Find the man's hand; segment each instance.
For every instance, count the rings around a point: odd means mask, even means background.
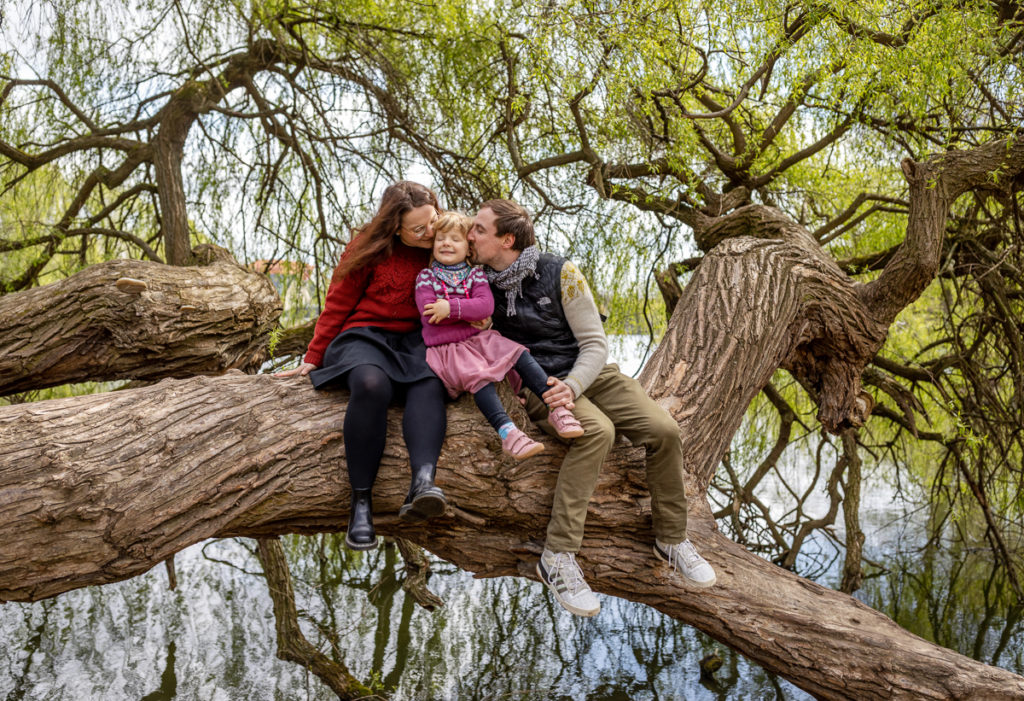
[[[564,406],[570,410],[574,408],[574,401],[575,397],[572,389],[565,383],[561,380],[555,377],[549,377],[547,383],[551,389],[547,390],[541,397],[550,408],[554,408],[560,406]]]
[[[450,315],[450,304],[448,300],[443,299],[439,299],[435,302],[424,305],[424,316],[429,316],[428,322],[434,324],[438,323],[446,318]]]
[[[301,376],[306,376],[313,370],[317,368],[317,366],[310,363],[303,362],[298,367],[277,373],[274,373],[273,377],[290,377],[298,375]]]
[[[472,327],[481,330],[485,330],[491,328],[492,324],[492,317],[489,316],[485,318],[477,321],[472,321],[468,322]]]

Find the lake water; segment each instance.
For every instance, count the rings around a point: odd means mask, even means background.
[[[285,538],[305,635],[329,655],[332,641],[353,673],[396,699],[810,699],[808,695],[691,628],[642,605],[602,596],[602,613],[594,619],[578,619],[561,610],[539,583],[513,578],[479,581],[443,562],[435,562],[431,587],[446,603],[436,613],[419,609],[401,590],[402,563],[393,547],[361,554],[347,551],[338,535]],[[336,698],[317,678],[300,667],[277,659],[272,609],[252,541],[237,539],[197,545],[176,556],[178,589],[170,592],[163,567],[123,583],[78,590],[38,604],[0,604],[0,699],[65,700],[172,699],[233,700]],[[883,565],[856,596],[914,632],[986,662],[1024,674],[1024,627],[1020,602],[1015,604],[984,550],[944,544],[924,548],[926,511],[892,497],[880,475],[864,493],[862,511],[866,558]],[[805,547],[797,566],[830,587],[837,584],[843,554],[830,538],[819,536]],[[717,648],[724,661],[714,680],[701,680],[697,661]],[[793,474],[802,469],[796,462],[786,468]]]

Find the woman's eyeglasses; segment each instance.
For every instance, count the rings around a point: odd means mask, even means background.
[[[437,220],[439,216],[435,209],[429,225],[425,224],[422,224],[413,228],[401,227],[404,229],[417,239],[422,239],[427,233],[429,226],[432,226]]]

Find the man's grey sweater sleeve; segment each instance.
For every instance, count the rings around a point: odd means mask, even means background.
[[[575,363],[564,381],[573,391],[575,397],[581,396],[597,377],[607,362],[608,352],[607,340],[595,300],[585,279],[579,270],[572,262],[567,260],[561,270],[561,301],[566,318],[579,346],[579,354]]]

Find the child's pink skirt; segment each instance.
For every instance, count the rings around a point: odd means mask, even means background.
[[[426,355],[427,363],[444,384],[449,393],[453,398],[464,392],[474,393],[491,382],[501,381],[514,366],[525,347],[504,337],[491,328],[460,342],[427,347]]]

